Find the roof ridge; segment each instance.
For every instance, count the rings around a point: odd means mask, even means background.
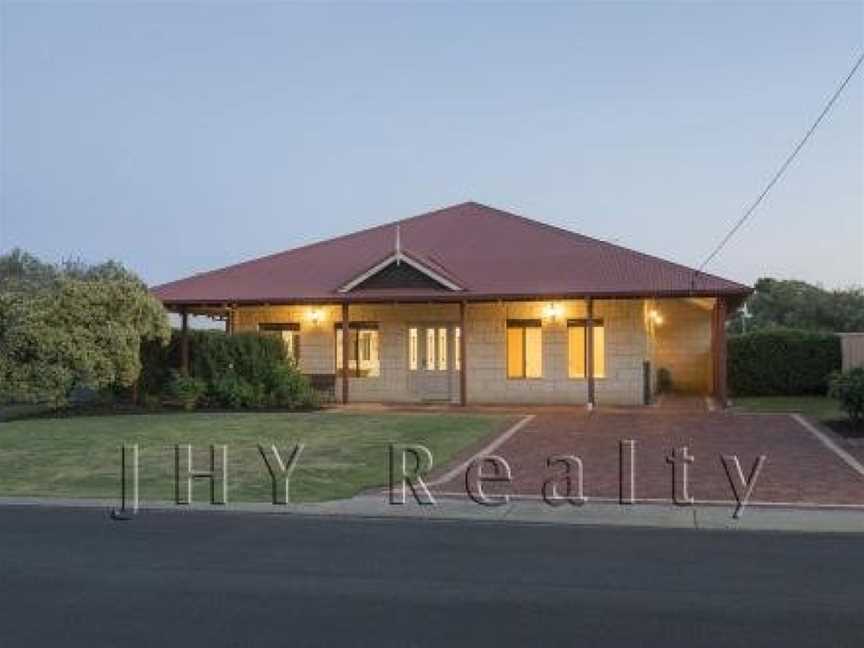
[[[561,235],[578,238],[584,241],[599,244],[643,258],[661,262],[691,272],[695,275],[722,281],[728,283],[746,287],[744,284],[710,273],[699,271],[695,268],[673,261],[601,239],[593,237],[516,213],[479,203],[471,201],[463,204],[472,204],[497,213],[503,216],[512,218],[543,227]]]
[[[180,279],[151,286],[150,290],[166,287],[179,282],[204,277],[228,270],[242,267],[252,263],[256,263],[277,258],[281,256],[294,253],[337,241],[352,238],[378,230],[417,219],[434,215],[441,212],[470,204],[479,204],[466,201],[461,203],[439,208],[404,218],[371,226],[358,230],[308,243],[276,252],[248,259],[209,270],[191,274]]]

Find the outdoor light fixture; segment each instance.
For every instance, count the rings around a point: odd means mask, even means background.
[[[560,314],[561,309],[559,305],[555,303],[549,303],[544,309],[544,316],[551,321],[555,321]]]
[[[317,325],[322,319],[322,314],[320,310],[316,309],[310,310],[308,315],[309,319],[313,325]]]
[[[656,310],[651,310],[650,313],[651,320],[658,325],[662,325],[664,321],[663,316]]]

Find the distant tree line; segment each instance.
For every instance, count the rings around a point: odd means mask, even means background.
[[[747,316],[740,310],[729,323],[729,332],[733,334],[779,328],[826,332],[845,332],[864,331],[864,288],[858,287],[836,290],[828,290],[802,281],[761,278],[756,283],[754,292],[745,303]]]

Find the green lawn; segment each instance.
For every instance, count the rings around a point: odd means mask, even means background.
[[[312,413],[190,413],[33,419],[0,423],[0,495],[114,498],[119,496],[120,444],[139,443],[140,463],[140,491],[142,500],[171,500],[174,496],[174,444],[185,443],[193,445],[195,470],[209,468],[209,444],[228,444],[229,501],[271,501],[271,481],[256,444],[276,445],[286,460],[295,442],[306,444],[291,482],[292,501],[315,501],[353,496],[363,489],[388,483],[388,448],[391,443],[422,443],[432,451],[436,466],[441,466],[465,446],[503,430],[513,420],[511,416],[439,413],[360,413],[316,412]],[[207,501],[210,492],[205,482],[194,485],[194,501]]]
[[[736,410],[747,412],[765,413],[776,412],[792,412],[801,413],[822,421],[828,421],[846,418],[844,414],[840,409],[837,401],[823,396],[774,396],[772,397],[743,397],[733,398],[733,405]]]

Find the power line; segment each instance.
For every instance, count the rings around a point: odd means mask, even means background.
[[[693,280],[723,248],[753,213],[771,189],[780,179],[789,166],[821,123],[864,61],[864,53],[862,53],[847,76],[832,96],[822,111],[801,140],[754,202],[694,273]]]

